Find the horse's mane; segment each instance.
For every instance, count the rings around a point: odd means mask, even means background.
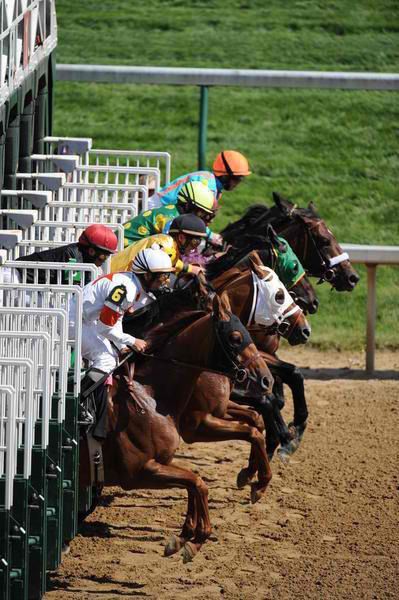
[[[207,265],[206,270],[207,278],[211,281],[223,273],[236,265],[254,250],[261,250],[267,252],[271,251],[273,243],[269,236],[246,234],[245,234],[239,239],[239,246],[230,248],[226,253]]]
[[[178,334],[192,324],[209,313],[199,310],[191,310],[175,315],[165,323],[160,323],[156,325],[147,333],[145,338],[150,347],[151,352],[158,352],[170,339]]]
[[[130,314],[124,316],[123,321],[123,327],[124,331],[136,337],[147,338],[147,332],[161,321],[168,321],[171,316],[177,314],[181,314],[183,309],[185,313],[188,310],[195,310],[199,309],[198,302],[193,296],[190,287],[185,289],[177,289],[170,292],[159,295],[155,301]]]

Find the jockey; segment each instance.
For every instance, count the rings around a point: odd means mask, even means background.
[[[132,348],[140,352],[146,350],[146,342],[123,332],[122,317],[127,311],[131,312],[153,301],[154,297],[151,293],[169,282],[170,273],[174,271],[170,257],[159,249],[145,248],[136,255],[132,263],[130,272],[114,273],[101,277],[83,287],[82,330],[82,357],[90,362],[90,367],[82,384],[82,389],[87,389],[105,374],[113,370],[118,365],[118,357],[128,353]],[[106,438],[105,416],[106,412],[106,386],[99,386],[94,392],[97,417],[97,425],[93,434],[99,438]],[[72,300],[70,308],[70,329],[73,336],[75,328],[74,316],[76,312],[75,300]]]
[[[164,232],[167,233],[168,227],[172,220],[180,214],[194,214],[206,221],[214,217],[214,197],[212,193],[205,185],[198,181],[190,182],[181,187],[176,203],[145,211],[132,219],[124,225],[125,233],[125,246],[126,246],[151,235]],[[208,227],[207,230],[207,237],[211,242],[214,235]]]
[[[149,202],[149,206],[154,208],[163,205],[176,205],[179,192],[182,186],[188,182],[200,181],[210,189],[214,195],[216,202],[216,207],[221,197],[223,190],[232,191],[241,181],[245,177],[251,174],[247,160],[241,153],[230,150],[219,152],[214,162],[212,172],[208,171],[200,171],[189,173],[179,177],[162,188],[153,194]]]
[[[72,262],[83,263],[90,263],[95,264],[98,268],[102,266],[106,259],[117,251],[118,241],[116,235],[110,228],[100,224],[93,224],[86,228],[79,238],[77,242],[24,256],[18,258],[17,261],[57,262],[64,263]],[[28,270],[26,274],[27,283],[34,283],[34,271]],[[50,271],[50,284],[57,284],[57,271]],[[38,271],[38,283],[45,283],[45,272]],[[19,282],[20,280],[20,273],[17,268],[16,273]],[[88,272],[85,276],[89,277]]]
[[[175,268],[176,274],[183,272],[197,275],[202,269],[194,264],[185,264],[182,260],[183,255],[189,260],[190,253],[198,247],[202,240],[206,239],[207,235],[207,229],[203,220],[191,213],[176,216],[171,223],[169,229],[169,234],[159,234],[150,236],[134,243],[115,255],[111,261],[111,272],[124,271],[129,271],[136,255],[144,248],[155,247],[159,247],[171,257],[172,264]]]

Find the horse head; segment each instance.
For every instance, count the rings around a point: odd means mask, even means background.
[[[262,395],[271,394],[274,381],[269,369],[261,355],[258,351],[249,333],[238,317],[232,314],[227,292],[223,292],[220,297],[215,294],[213,301],[213,316],[217,343],[215,359],[212,363],[215,369],[220,368],[224,369],[229,366],[233,369],[234,381],[241,384],[247,382],[249,390],[255,388],[260,389]]]
[[[295,345],[307,342],[310,336],[311,328],[301,308],[293,301],[292,297],[275,272],[271,269],[259,264],[251,258],[252,263],[251,268],[257,279],[254,283],[256,287],[257,296],[250,319],[254,319],[256,324],[272,329],[276,327],[276,332],[288,340],[291,345]]]
[[[333,234],[324,221],[317,213],[314,205],[311,201],[307,208],[300,208],[278,194],[273,192],[273,197],[277,211],[270,210],[269,215],[273,224],[279,231],[284,233],[295,249],[308,274],[319,278],[319,282],[326,281],[337,291],[352,291],[360,279],[353,267],[346,252],[345,254]]]

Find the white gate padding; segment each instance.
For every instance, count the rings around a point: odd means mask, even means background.
[[[53,136],[44,137],[47,151],[52,154],[68,155],[72,154],[80,156],[80,163],[83,165],[141,167],[154,167],[160,170],[161,176],[160,186],[163,186],[170,182],[171,166],[171,155],[167,152],[134,150],[136,151],[122,150],[92,149],[92,138],[55,137]]]
[[[34,439],[34,428],[35,422],[34,417],[35,413],[34,409],[33,386],[34,363],[31,359],[23,358],[24,359],[0,357],[0,385],[12,386],[15,390],[16,406],[17,413],[16,417],[17,427],[17,444],[18,448],[23,448],[23,476],[26,480],[31,474],[32,450]]]
[[[76,243],[80,235],[90,224],[86,222],[59,222],[55,223],[48,221],[38,221],[30,227],[22,231],[22,240],[43,240],[64,242],[65,244]],[[124,246],[124,230],[122,225],[117,223],[108,223],[107,226],[113,230],[117,236],[118,240],[118,249],[122,250]]]
[[[85,201],[79,201],[75,202],[69,201],[55,201],[49,203],[45,208],[38,212],[41,219],[57,222],[62,221],[68,221],[72,222],[77,221],[91,223],[99,223],[105,225],[112,223],[117,223],[122,225],[137,215],[137,209],[134,203],[109,203]]]
[[[16,308],[25,307],[29,313],[32,307],[38,307],[44,309],[59,309],[67,314],[67,323],[69,326],[69,314],[71,302],[76,306],[76,313],[74,313],[74,320],[75,324],[74,337],[69,338],[70,331],[68,326],[67,333],[67,347],[65,367],[67,372],[70,364],[73,350],[75,354],[74,369],[74,396],[77,397],[80,393],[81,346],[82,328],[82,319],[83,293],[81,288],[77,286],[57,285],[58,286],[42,284],[38,285],[20,284],[16,286],[12,284],[0,284],[0,290],[3,294],[3,303],[5,307]]]
[[[51,362],[50,371],[54,377],[51,381],[56,381],[56,391],[59,396],[59,402],[57,410],[57,415],[51,415],[52,418],[56,418],[60,424],[63,422],[65,415],[65,400],[67,388],[67,372],[69,364],[68,359],[68,316],[66,311],[62,309],[46,308],[19,308],[2,307],[0,310],[0,331],[17,331],[44,332],[48,333],[51,339]],[[80,379],[77,384],[80,386]]]
[[[147,189],[151,187],[157,191],[160,187],[160,174],[159,169],[155,168],[141,167],[122,167],[94,165],[79,165],[73,172],[71,176],[73,183],[80,183],[98,185],[144,185]]]
[[[0,385],[0,477],[5,479],[5,491],[4,500],[0,497],[0,506],[4,506],[5,510],[10,510],[13,504],[13,482],[17,467],[17,425],[16,421],[17,409],[17,405],[16,392],[14,387],[10,385]]]
[[[47,449],[49,438],[49,424],[52,394],[55,393],[56,386],[55,377],[52,378],[51,369],[51,338],[49,334],[44,332],[37,333],[28,331],[2,331],[0,334],[0,356],[5,356],[9,358],[31,358],[35,364],[34,375],[34,379],[35,413],[34,418],[36,422],[40,415],[42,419],[41,426],[41,435],[39,443],[42,449]]]
[[[101,270],[92,263],[63,263],[36,261],[22,261],[7,260],[0,268],[0,284],[17,283],[22,283],[26,284],[27,271],[33,271],[34,284],[38,284],[39,273],[44,279],[44,284],[49,285],[54,285],[50,283],[50,277],[53,270],[57,275],[57,281],[55,285],[59,286],[64,285],[64,283],[71,285],[78,283],[83,286],[86,278],[83,273],[90,273],[92,281],[102,274]],[[10,280],[6,280],[9,275],[11,270]],[[16,274],[11,272],[18,269]]]

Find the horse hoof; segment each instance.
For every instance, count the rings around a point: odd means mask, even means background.
[[[296,426],[293,422],[288,425],[289,430],[292,431],[293,435],[293,440],[297,445],[298,447],[301,442],[305,431],[307,426],[307,421],[304,421],[304,422],[297,425]]]
[[[288,465],[290,460],[290,455],[294,452],[288,451],[290,450],[286,446],[282,446],[277,452],[279,459],[284,466]]]
[[[182,554],[183,559],[183,563],[185,564],[192,561],[197,553],[198,551],[196,547],[193,543],[189,542],[186,542],[183,547]]]
[[[262,497],[264,492],[264,490],[262,490],[257,487],[257,483],[253,483],[251,486],[251,503],[254,504],[259,501]]]
[[[250,482],[252,478],[249,474],[249,470],[246,468],[242,468],[237,477],[236,486],[237,484],[238,489],[242,489],[243,488],[250,483]]]
[[[178,536],[174,535],[171,535],[165,547],[164,552],[164,556],[167,557],[172,555],[178,552],[182,547],[182,541]]]

